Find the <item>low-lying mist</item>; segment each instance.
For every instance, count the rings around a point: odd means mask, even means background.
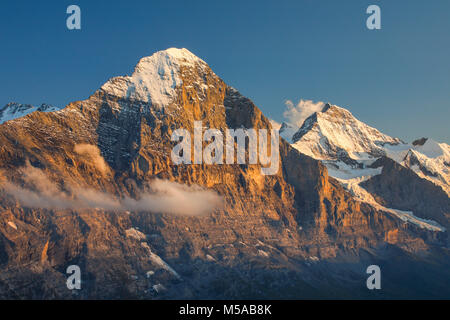
[[[51,181],[44,171],[28,164],[20,170],[24,184],[20,185],[9,181],[4,177],[0,180],[0,186],[10,196],[19,202],[22,206],[31,208],[68,210],[98,209],[108,211],[142,211],[154,213],[166,213],[178,215],[191,216],[205,215],[223,206],[223,198],[215,192],[195,185],[190,186],[166,180],[156,179],[152,180],[149,185],[150,191],[142,191],[136,199],[126,196],[120,198],[112,194],[97,190],[91,187],[81,187],[65,181],[64,186],[60,186],[55,182]],[[103,159],[94,149],[83,147],[77,151],[81,154],[89,153],[91,158],[96,161],[96,166],[103,168],[105,173],[109,169]]]

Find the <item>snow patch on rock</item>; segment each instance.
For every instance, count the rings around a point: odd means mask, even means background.
[[[131,229],[126,230],[126,235],[127,237],[135,239],[139,241],[144,240],[146,240],[146,238],[145,234],[144,234],[138,230],[134,228],[129,228]]]
[[[16,224],[14,222],[10,221],[8,223],[9,226],[16,230],[18,229]]]
[[[141,245],[142,247],[146,249],[150,257],[150,260],[157,265],[166,270],[176,277],[177,279],[181,279],[181,276],[168,264],[160,257],[154,253],[152,251],[146,242],[142,242]]]

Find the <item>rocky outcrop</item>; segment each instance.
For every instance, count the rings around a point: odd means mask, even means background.
[[[381,174],[373,177],[362,183],[361,186],[375,196],[377,201],[387,207],[394,207],[406,211],[412,211],[417,216],[422,218],[434,220],[449,229],[450,199],[444,191],[438,186],[427,180],[422,179],[411,170],[386,157],[383,157],[375,162],[372,167],[382,167]]]

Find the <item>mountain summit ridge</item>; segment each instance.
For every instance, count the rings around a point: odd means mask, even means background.
[[[335,178],[358,199],[382,210],[389,211],[401,219],[428,228],[442,230],[446,229],[435,222],[420,220],[428,215],[428,209],[419,205],[408,205],[405,197],[401,195],[402,184],[413,183],[417,185],[416,189],[428,194],[430,198],[436,198],[435,203],[443,203],[437,220],[449,227],[445,217],[450,209],[447,205],[450,193],[450,172],[449,168],[450,158],[450,147],[444,143],[438,143],[431,139],[420,139],[411,144],[384,134],[360,121],[347,109],[327,103],[320,111],[315,112],[307,118],[297,132],[293,136],[291,145],[301,152],[321,161],[327,167],[329,175]],[[387,177],[385,165],[390,168],[393,166],[387,159],[394,161],[404,168],[398,167],[390,173],[391,177]],[[399,198],[389,196],[388,190],[393,187],[393,181],[394,177]],[[435,189],[435,196],[428,193],[428,189]],[[429,186],[424,180],[432,182],[436,187]],[[402,171],[411,171],[413,175],[409,175]],[[424,198],[418,193],[416,197]]]
[[[346,152],[346,156],[354,160],[363,159],[382,154],[382,147],[386,144],[396,145],[402,143],[401,139],[391,137],[382,133],[376,129],[365,124],[354,117],[352,113],[346,109],[327,103],[320,112],[316,112],[306,119],[297,133],[292,137],[293,146],[299,150],[315,158],[323,160],[330,160],[338,156],[338,153]]]
[[[357,169],[369,166],[379,158],[385,156],[414,171],[417,175],[434,183],[443,189],[450,196],[450,170],[448,165],[450,161],[450,146],[445,143],[439,143],[431,139],[422,139],[408,144],[398,138],[394,138],[382,133],[375,128],[371,127],[360,121],[347,109],[327,103],[320,112],[316,112],[306,119],[301,127],[292,137],[292,146],[301,152],[329,164],[328,168],[334,170],[336,166],[330,166],[333,162],[342,162],[341,167],[349,166]]]
[[[149,102],[154,106],[164,107],[176,98],[176,89],[182,85],[181,79],[179,76],[180,68],[187,67],[207,67],[207,64],[201,59],[186,49],[169,48],[169,49],[157,52],[150,56],[140,59],[131,76],[121,76],[113,78],[106,82],[100,89],[106,93],[122,98],[128,99],[130,98],[145,102]]]

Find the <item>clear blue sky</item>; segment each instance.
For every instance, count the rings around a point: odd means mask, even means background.
[[[0,4],[0,106],[12,101],[34,104],[48,103],[62,106],[72,101],[85,99],[112,76],[130,74],[139,58],[169,47],[186,47],[206,61],[220,77],[250,98],[271,118],[281,121],[286,98],[298,102],[299,98],[326,101],[348,108],[363,121],[389,134],[408,140],[423,136],[429,136],[448,143],[450,139],[450,0],[417,1],[413,0],[382,1],[378,0],[299,0],[291,1],[235,0],[222,1],[210,0],[174,1],[81,1],[22,1],[2,0]],[[372,32],[365,27],[366,8],[371,4],[378,4],[382,11],[382,30]],[[71,4],[80,5],[82,12],[82,31],[69,31],[66,27],[66,7]]]

